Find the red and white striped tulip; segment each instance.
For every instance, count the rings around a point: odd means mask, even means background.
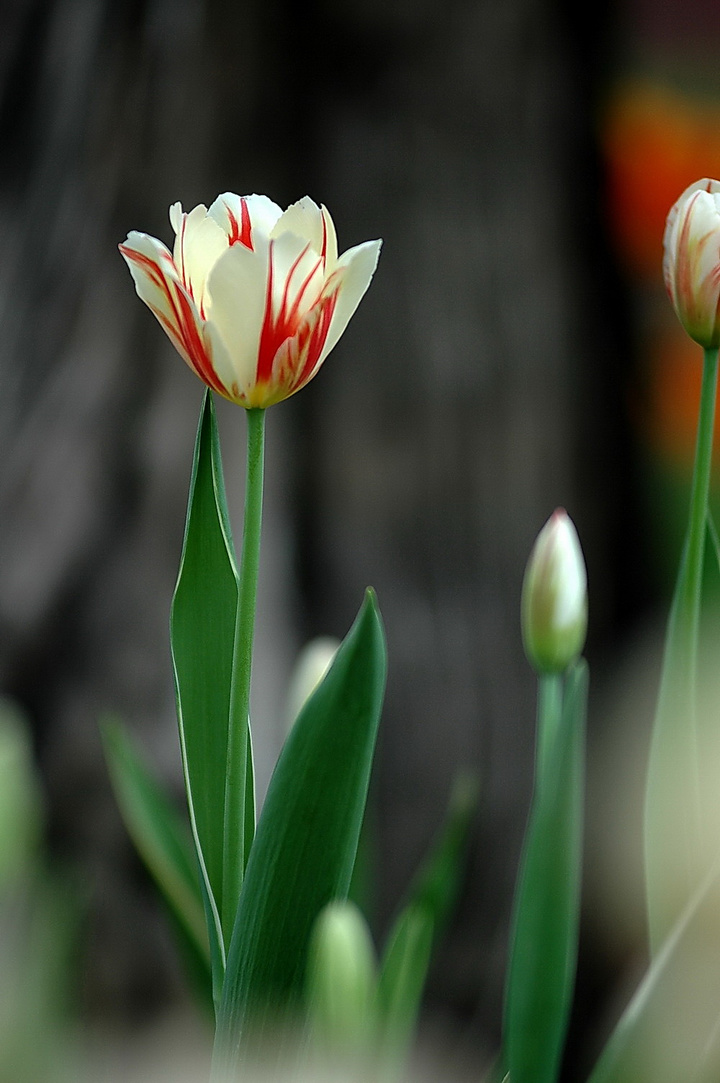
[[[357,245],[339,257],[334,224],[328,211],[307,196],[284,211],[266,196],[221,194],[208,209],[202,204],[185,214],[179,202],[170,208],[170,220],[176,236],[172,255],[162,242],[144,233],[133,231],[119,248],[132,273],[138,295],[154,313],[185,362],[213,391],[246,408],[264,408],[289,397],[310,381],[340,337],[368,287],[376,266],[381,242],[377,240]]]
[[[690,336],[705,348],[718,348],[720,341],[720,181],[703,178],[686,189],[669,212],[664,238],[664,258],[663,269],[666,288],[682,325]]]

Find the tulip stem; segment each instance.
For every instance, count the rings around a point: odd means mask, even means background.
[[[700,778],[696,709],[698,648],[702,582],[706,536],[718,365],[718,348],[710,348],[705,353],[688,526],[668,624],[659,697],[652,737],[646,797],[645,839],[648,919],[651,951],[655,956],[702,876]]]
[[[540,788],[551,773],[554,754],[554,745],[561,722],[563,698],[563,674],[551,673],[539,675],[538,680],[536,771],[535,786]]]
[[[718,363],[718,349],[707,349],[705,355],[694,469],[692,483],[690,512],[687,541],[687,559],[684,563],[685,581],[683,585],[680,617],[683,637],[686,641],[687,663],[694,682],[696,675],[702,578],[710,480]]]
[[[245,868],[254,830],[254,808],[249,713],[253,647],[262,519],[264,458],[265,409],[246,409],[247,427],[247,450],[244,518],[239,580],[238,609],[235,628],[232,683],[230,697],[227,764],[225,782],[223,858],[223,885],[221,919],[226,949],[232,933]]]

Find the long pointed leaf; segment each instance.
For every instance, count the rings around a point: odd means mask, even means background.
[[[446,923],[458,892],[471,818],[477,804],[477,783],[470,775],[460,775],[454,782],[444,824],[414,879],[409,892],[409,900],[400,913],[390,932],[381,963],[378,998],[380,1060],[387,1079],[395,1078],[401,1070],[411,1044],[431,957],[432,947]]]
[[[387,1081],[400,1076],[412,1040],[424,985],[430,961],[434,929],[433,918],[429,907],[420,903],[412,903],[403,910],[391,933],[382,962],[378,985],[378,1046],[381,1078]]]
[[[234,633],[238,600],[238,577],[227,512],[218,436],[212,397],[206,390],[202,406],[195,449],[182,558],[171,611],[171,646],[175,678],[180,738],[192,830],[198,853],[210,943],[215,997],[219,1000],[225,957],[220,913],[223,867],[224,781],[227,756],[229,704],[233,662]],[[249,783],[248,802],[252,797]]]
[[[504,1066],[514,1083],[555,1083],[560,1065],[574,983],[578,933],[581,871],[585,712],[587,691],[587,665],[581,660],[567,674],[559,728],[544,751],[544,776],[538,780],[526,836],[516,899],[504,1024]]]
[[[360,613],[320,686],[305,704],[290,733],[273,774],[248,864],[230,949],[218,1027],[216,1066],[232,1072],[240,1060],[240,1043],[249,1027],[254,1037],[300,1006],[310,931],[319,912],[331,899],[347,896],[365,804],[384,689],[386,665],[384,635],[374,595],[368,591]]]
[[[426,906],[432,918],[436,938],[446,924],[456,900],[464,870],[464,858],[469,836],[471,821],[477,807],[478,795],[478,782],[470,773],[460,773],[453,782],[444,822],[412,882],[409,893],[409,904]]]
[[[171,802],[152,775],[124,728],[118,722],[105,720],[101,728],[106,759],[117,801],[130,836],[180,925],[209,966],[209,949],[195,855],[189,831]]]

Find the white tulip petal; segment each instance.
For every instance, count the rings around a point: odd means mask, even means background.
[[[316,253],[322,254],[324,245],[324,219],[321,209],[308,195],[288,207],[274,226],[271,236],[274,240],[286,232],[292,233],[310,243]]]
[[[207,350],[203,334],[203,323],[192,298],[179,279],[172,257],[164,244],[146,234],[131,231],[120,250],[132,273],[138,294],[153,312],[180,354],[197,375],[215,390],[223,392],[215,374],[211,355]]]
[[[236,369],[225,342],[218,328],[210,321],[206,321],[203,327],[203,338],[208,355],[212,358],[212,366],[217,377],[218,385],[215,389],[225,397],[235,402],[242,403],[243,399],[243,386],[238,379]]]
[[[181,214],[178,220],[178,227],[173,256],[177,271],[186,288],[193,298],[203,319],[206,314],[206,281],[210,271],[219,258],[227,249],[227,236],[214,219],[209,217],[204,206],[200,205],[188,214]]]
[[[169,207],[169,219],[176,237],[180,230],[185,213],[181,202],[177,201]],[[204,204],[200,204],[187,214],[189,215],[198,212],[207,216],[208,212],[207,208]]]
[[[178,201],[169,207],[169,219],[174,232],[177,235],[180,229],[181,223],[184,212],[181,202]]]
[[[254,381],[257,369],[260,337],[265,310],[267,289],[267,250],[254,252],[239,243],[227,248],[209,275],[207,286],[209,301],[209,321],[224,343],[232,365],[232,379],[228,387],[235,383],[240,391]]]
[[[266,196],[255,194],[241,197],[233,193],[226,192],[220,195],[210,206],[208,213],[221,227],[225,233],[230,244],[241,243],[257,251],[262,247],[266,247],[267,241],[274,226],[282,214],[282,209]]]
[[[334,269],[338,255],[336,232],[332,218],[324,206],[319,207],[310,197],[306,196],[288,208],[276,224],[272,232],[272,237],[276,238],[286,231],[308,240],[315,251],[324,257],[326,275]]]
[[[321,208],[325,232],[325,260],[326,274],[329,274],[334,269],[338,259],[338,250],[336,232],[333,220],[327,208],[323,205]]]
[[[325,279],[323,260],[308,240],[286,231],[271,241],[272,287],[272,311],[274,318],[283,322],[296,325],[299,318],[314,305],[321,293]],[[290,326],[288,333],[293,335],[295,327]]]
[[[331,288],[335,275],[340,276],[340,283],[334,312],[328,335],[318,365],[322,363],[339,339],[358,306],[370,283],[377,265],[382,241],[374,240],[356,246],[346,251],[339,259],[334,273],[328,281],[326,288]]]
[[[720,255],[720,215],[716,196],[701,190],[695,197],[690,211],[689,234],[689,242],[697,245],[697,262],[694,268],[694,276],[697,282],[702,282],[717,268]]]
[[[551,569],[552,585],[555,591],[555,608],[551,616],[552,621],[558,630],[564,630],[575,623],[586,603],[587,585],[587,574],[579,538],[573,523],[568,516],[557,513],[552,522],[552,536],[549,545],[553,548]]]
[[[130,270],[136,286],[136,291],[143,301],[151,307],[157,307],[169,315],[171,310],[168,306],[167,292],[163,284],[167,276],[177,277],[172,255],[164,244],[147,234],[132,230],[124,243],[119,248]],[[135,256],[144,257],[139,259]]]
[[[176,300],[175,286],[180,284],[171,254],[163,243],[144,233],[132,231],[120,249],[133,277],[137,294],[153,312],[185,359],[189,361],[183,346]]]

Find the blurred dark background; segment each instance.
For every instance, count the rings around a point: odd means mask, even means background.
[[[531,788],[535,689],[520,643],[518,612],[523,568],[534,537],[557,504],[569,509],[585,547],[591,591],[590,659],[599,703],[616,703],[616,676],[654,646],[654,613],[662,614],[667,563],[649,540],[658,521],[674,538],[666,486],[682,486],[692,437],[695,361],[686,362],[662,293],[660,269],[663,215],[688,182],[720,171],[718,79],[710,60],[720,21],[712,5],[620,3],[583,7],[561,0],[127,0],[3,0],[0,15],[0,685],[31,718],[45,791],[50,853],[74,869],[85,894],[82,1010],[102,1026],[146,1025],[184,1000],[183,986],[163,920],[116,811],[101,754],[97,719],[109,709],[124,718],[179,796],[181,785],[167,636],[168,611],[179,557],[193,442],[202,389],[138,299],[116,246],[131,228],[171,241],[167,207],[179,198],[187,209],[224,191],[264,192],[284,206],[307,193],[331,208],[342,248],[381,235],[385,243],[374,283],[319,379],[268,417],[268,492],[253,706],[260,786],[264,790],[285,727],[283,693],[296,651],[310,635],[345,633],[369,583],[377,588],[390,642],[390,677],[372,800],[377,856],[374,927],[381,936],[443,812],[454,772],[469,765],[481,779],[481,801],[458,913],[433,968],[426,1004],[427,1031],[461,1060],[480,1062],[497,1044],[511,894]],[[633,937],[617,939],[589,901],[567,1078],[580,1078],[612,1016]],[[242,500],[243,413],[223,403],[220,413],[228,490],[236,524]],[[615,798],[597,771],[590,779],[589,838]],[[612,710],[593,709],[590,745],[602,756]],[[631,719],[641,762],[649,719],[641,708]]]

